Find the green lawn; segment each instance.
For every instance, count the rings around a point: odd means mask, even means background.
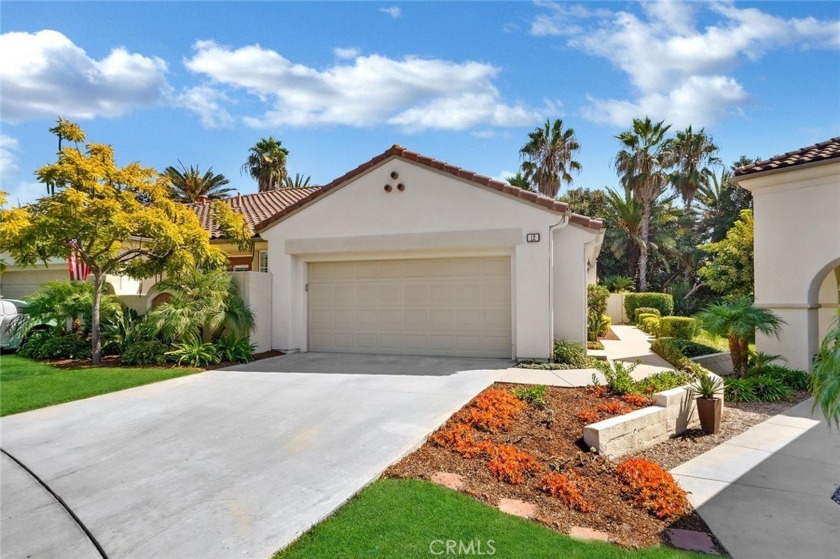
[[[698,559],[706,556],[660,547],[633,552],[610,544],[578,542],[535,523],[508,515],[461,494],[424,481],[386,479],[374,483],[341,508],[331,517],[316,526],[287,548],[275,554],[274,559],[326,559],[375,557],[395,559],[446,556],[444,540],[462,541],[467,547],[473,541],[473,554],[461,552],[460,556],[478,556],[478,541],[485,556],[490,556],[489,539],[495,551],[493,558],[512,558],[643,559]]]
[[[198,369],[126,368],[85,368],[68,370],[12,355],[1,355],[0,360],[0,416],[12,414],[102,394],[200,372]]]

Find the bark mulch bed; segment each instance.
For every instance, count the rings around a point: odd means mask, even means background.
[[[178,368],[178,366],[172,364],[156,367],[142,366],[142,367],[126,365],[125,366],[120,363],[120,357],[116,355],[102,356],[100,365],[94,365],[90,359],[43,360],[44,363],[63,369],[96,368],[111,368],[115,367],[136,368]],[[251,362],[278,356],[284,355],[283,352],[273,350],[259,353],[253,355]],[[238,364],[231,362],[223,362],[212,366],[204,367],[204,370],[214,370]]]
[[[775,415],[779,414],[810,397],[807,391],[797,391],[792,394],[792,401],[772,402],[725,402],[722,415],[720,432],[716,434],[708,434],[699,429],[690,429],[679,435],[640,452],[639,456],[646,458],[660,464],[668,471],[698,456]]]
[[[620,340],[620,339],[611,328],[609,328],[606,333],[606,334],[600,337],[600,339],[605,340]]]
[[[607,400],[596,395],[592,389],[546,387],[546,409],[530,405],[514,420],[508,429],[491,434],[475,430],[476,443],[489,439],[496,443],[510,444],[535,457],[542,466],[542,471],[526,477],[522,484],[512,485],[498,480],[489,469],[486,457],[466,458],[455,452],[428,441],[420,448],[387,470],[384,475],[391,477],[430,479],[437,471],[460,474],[464,480],[463,492],[495,508],[501,499],[517,499],[538,505],[533,520],[566,534],[574,525],[608,532],[612,541],[627,547],[638,548],[669,543],[664,533],[667,528],[681,528],[712,533],[694,510],[689,510],[677,519],[661,520],[642,510],[633,507],[624,497],[626,486],[619,481],[613,470],[614,464],[585,448],[582,437],[584,423],[575,416],[584,409],[597,407]],[[553,470],[563,473],[572,472],[593,480],[590,487],[582,495],[592,506],[591,513],[572,510],[559,499],[540,490],[541,477]],[[497,383],[493,388],[509,389],[515,385]],[[452,417],[457,419],[463,410]],[[604,413],[602,419],[612,416]]]

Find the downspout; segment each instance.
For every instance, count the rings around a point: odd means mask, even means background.
[[[560,221],[550,226],[548,230],[549,254],[549,279],[548,284],[549,294],[549,327],[548,331],[550,332],[548,354],[550,356],[549,361],[553,356],[554,334],[554,318],[555,314],[554,293],[554,239],[553,232],[568,225],[571,215],[571,211],[569,208],[561,217]]]

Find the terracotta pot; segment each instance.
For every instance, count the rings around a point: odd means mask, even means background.
[[[710,434],[718,433],[720,429],[722,410],[722,400],[719,398],[705,399],[707,398],[697,398],[696,401],[699,418],[702,430]]]

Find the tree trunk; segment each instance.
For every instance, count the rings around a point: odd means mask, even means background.
[[[101,296],[104,285],[105,278],[104,274],[94,274],[94,290],[93,294],[91,334],[92,344],[92,364],[99,365],[101,361],[101,345],[100,330],[101,326],[100,313],[100,308]]]
[[[740,341],[736,336],[730,334],[728,337],[728,341],[733,367],[733,373],[735,376],[740,378],[744,376],[745,368],[743,365],[743,359],[741,354],[742,348]]]
[[[650,203],[643,203],[642,215],[640,225],[640,233],[641,241],[639,261],[639,288],[640,292],[646,292],[648,288],[647,281],[647,274],[649,230],[649,226],[651,211]]]

